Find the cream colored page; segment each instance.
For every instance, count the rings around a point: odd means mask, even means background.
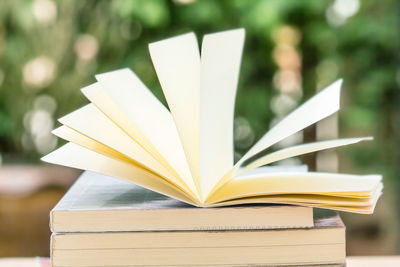
[[[97,108],[94,104],[89,104],[59,119],[61,123],[117,151],[130,158],[138,163],[168,179],[175,184],[177,184],[181,187],[188,188],[179,178],[174,176],[159,162],[155,159],[120,128]]]
[[[53,134],[63,139],[103,155],[109,157],[113,158],[117,160],[123,161],[141,168],[147,169],[149,172],[153,172],[153,171],[135,161],[121,153],[93,139],[67,126],[63,125],[62,126],[52,131]],[[178,188],[184,191],[189,195],[196,199],[195,195],[187,188],[188,187],[176,178],[170,175],[166,176],[159,174],[157,174],[161,177],[166,180],[173,184]]]
[[[334,205],[330,205],[319,203],[310,202],[292,201],[288,199],[269,199],[266,201],[262,199],[256,199],[252,201],[246,199],[243,201],[235,200],[223,202],[215,203],[206,207],[218,207],[230,205],[253,204],[266,204],[264,203],[273,204],[298,205],[306,207],[326,209],[340,211],[350,212],[362,214],[372,214],[377,203],[378,199],[374,200],[372,205],[358,206],[353,206],[349,205],[345,206]]]
[[[238,161],[232,169],[228,171],[212,189],[208,197],[211,198],[211,195],[217,192],[221,186],[233,179],[237,170],[245,161],[271,146],[291,135],[336,112],[339,108],[340,100],[340,91],[342,80],[338,80],[314,96],[288,115],[272,128]]]
[[[227,205],[231,204],[232,205],[242,204],[261,203],[279,202],[282,203],[286,202],[297,203],[310,203],[324,205],[350,206],[355,207],[360,207],[371,206],[373,203],[373,199],[369,198],[360,199],[348,197],[341,197],[329,196],[306,194],[295,194],[293,195],[272,195],[259,197],[245,198],[237,199],[233,200],[229,200],[225,202],[222,202],[222,204]]]
[[[81,89],[82,93],[104,114],[114,122],[120,128],[125,132],[136,142],[144,149],[155,158],[159,161],[167,165],[172,169],[164,159],[158,152],[154,147],[138,129],[132,123],[129,118],[117,105],[113,100],[102,87],[97,83],[95,83]]]
[[[200,101],[201,105],[200,114],[200,176],[202,187],[203,196],[207,196],[211,190],[224,174],[232,168],[233,164],[233,130],[234,108],[235,99],[245,34],[243,29],[228,31],[205,35],[203,39],[201,51],[201,82]]]
[[[371,193],[377,186],[380,182],[382,177],[379,175],[354,175],[346,174],[324,173],[310,172],[306,173],[302,172],[284,172],[280,173],[272,173],[248,176],[243,175],[235,178],[220,188],[208,199],[208,203],[224,201],[241,197],[246,197],[277,194],[303,194],[305,193],[312,194],[339,195],[352,197],[353,196],[369,197]]]
[[[250,200],[246,198],[246,199],[228,201],[220,203],[209,205],[209,207],[219,207],[229,205],[248,204],[267,203],[278,204],[282,204],[299,205],[308,207],[328,209],[333,210],[349,212],[364,214],[372,214],[374,210],[376,204],[378,200],[378,198],[371,200],[372,204],[370,205],[364,205],[362,206],[358,205],[354,206],[350,205],[346,205],[342,206],[338,203],[340,205],[331,205],[323,203],[303,201],[296,201],[289,199],[274,198],[270,198],[266,200],[262,198],[257,198]]]
[[[169,184],[157,176],[133,165],[107,157],[72,143],[67,143],[67,144],[54,151],[42,158],[43,161],[51,163],[100,173],[118,178],[129,181],[138,185],[154,191],[177,199],[190,204],[195,204],[191,200],[173,186]]]
[[[52,134],[56,135],[56,136],[65,140],[86,148],[95,152],[112,158],[130,163],[134,163],[134,161],[122,154],[117,151],[94,140],[86,136],[67,126],[63,125],[52,131]]]
[[[229,200],[224,202],[220,202],[221,204],[226,205],[246,204],[255,203],[278,203],[276,202],[283,203],[289,202],[292,203],[303,203],[325,205],[337,206],[366,207],[374,206],[382,192],[383,186],[381,182],[372,192],[371,197],[365,198],[345,197],[325,195],[307,194],[286,194],[268,195],[251,197]]]
[[[193,181],[191,175],[171,114],[141,82],[131,71],[127,69],[116,71],[96,76],[101,83],[97,83],[82,89],[85,96],[141,146],[154,157],[184,181],[192,191],[196,194],[196,189]]]
[[[342,80],[338,80],[326,88],[321,91],[284,118],[264,135],[242,158],[238,163],[238,165],[251,157],[291,135],[317,122],[339,110],[340,106],[340,92]]]
[[[304,144],[294,146],[282,149],[272,153],[266,155],[246,165],[243,169],[239,169],[235,175],[237,176],[255,168],[275,162],[281,160],[309,153],[323,150],[353,144],[363,141],[368,140],[372,140],[372,137],[364,137],[360,138],[352,138],[329,140],[323,141]]]
[[[199,191],[200,187],[199,172],[199,144],[200,122],[200,58],[197,40],[193,33],[186,34],[149,44],[150,55],[159,80],[172,115],[174,119],[191,171],[192,176]]]

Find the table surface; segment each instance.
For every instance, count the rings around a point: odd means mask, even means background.
[[[385,267],[400,267],[400,256],[371,256],[363,257],[365,256],[355,257],[347,257],[347,267],[374,267],[378,266]],[[50,266],[49,260],[46,258],[0,258],[0,267],[33,267]],[[41,261],[42,265],[38,265]]]

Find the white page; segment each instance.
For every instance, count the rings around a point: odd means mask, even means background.
[[[207,196],[212,188],[226,172],[232,168],[233,164],[233,130],[234,106],[245,34],[245,31],[242,29],[228,31],[205,35],[203,39],[201,57],[201,86],[200,101],[201,105],[200,118],[200,174],[203,196]]]
[[[110,118],[132,138],[154,157],[173,171],[182,179],[195,194],[197,193],[174,122],[170,113],[162,104],[145,86],[137,77],[133,72],[128,69],[124,69],[95,76],[100,82],[82,89],[85,96]]]
[[[192,176],[194,179],[198,190],[200,190],[199,169],[199,145],[200,123],[200,58],[197,40],[193,33],[186,34],[149,44],[150,54],[159,80],[173,117],[191,170]]]
[[[246,153],[238,163],[240,164],[251,157],[291,135],[325,118],[339,110],[340,106],[340,92],[342,80],[338,80],[326,88],[322,90],[288,115],[270,130]]]
[[[268,164],[281,160],[296,156],[318,151],[357,143],[363,141],[368,140],[372,140],[372,137],[364,137],[360,138],[353,138],[339,139],[329,140],[298,145],[282,149],[272,153],[266,155],[250,163],[242,169],[239,170],[236,174],[236,176],[249,171],[255,168]]]
[[[128,163],[107,157],[72,143],[67,143],[67,144],[50,153],[41,159],[46,162],[65,166],[85,170],[96,172],[129,181],[138,185],[154,191],[177,199],[190,204],[193,204],[193,202],[173,186],[169,184],[161,178],[149,172]]]

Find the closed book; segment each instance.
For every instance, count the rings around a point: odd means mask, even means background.
[[[88,171],[83,173],[50,213],[50,223],[51,231],[59,233],[78,232],[110,232],[133,231],[177,231],[258,229],[281,228],[302,228],[313,227],[313,208],[287,205],[261,204],[243,205],[215,208],[199,208],[140,187],[128,182]]]
[[[52,262],[54,267],[61,266],[219,266],[343,266],[345,262],[345,228],[339,216],[335,216],[316,220],[313,228],[255,230],[216,231],[180,231],[158,232],[130,232],[108,233],[69,233],[52,235]]]

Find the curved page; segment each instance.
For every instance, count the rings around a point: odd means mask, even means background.
[[[273,173],[259,174],[248,176],[239,176],[222,187],[208,199],[208,203],[225,201],[231,199],[254,196],[281,194],[315,194],[336,195],[352,197],[370,197],[373,191],[381,181],[381,175],[356,175],[344,174],[326,173],[310,172],[306,173],[302,172],[284,172],[282,173]]]
[[[177,176],[181,178],[193,192],[197,195],[197,191],[192,178],[176,128],[170,113],[159,101],[141,82],[129,69],[125,69],[95,76],[100,82],[81,89],[85,96],[141,146],[161,163]]]
[[[100,173],[129,181],[143,187],[154,191],[177,199],[196,206],[196,203],[187,197],[174,186],[170,184],[158,176],[147,171],[139,167],[129,164],[125,162],[110,158],[87,149],[72,143],[67,143],[67,144],[54,151],[42,158],[43,161],[79,169],[87,170]]]
[[[163,165],[138,144],[109,118],[91,103],[59,119],[61,123],[111,148],[130,158],[143,166],[169,180],[173,183],[185,188],[190,192],[191,191],[184,182],[175,175],[174,175]],[[84,143],[80,144],[86,147]]]
[[[234,106],[240,66],[245,34],[244,29],[238,29],[218,33],[205,35],[203,39],[201,57],[201,87],[200,100],[201,104],[200,121],[200,175],[203,195],[206,197],[227,171],[231,169],[233,165],[233,132]]]
[[[200,56],[196,36],[192,33],[186,34],[149,44],[149,49],[152,61],[169,107],[173,116],[192,175],[198,190],[200,191],[199,162],[200,106]]]
[[[243,162],[261,152],[271,146],[291,135],[325,118],[339,110],[340,106],[340,92],[342,80],[338,80],[311,98],[284,118],[264,135],[234,166],[213,188],[209,194],[213,194],[223,185],[229,181],[234,177],[234,174]]]
[[[347,145],[354,144],[359,142],[374,139],[371,137],[363,137],[359,138],[351,138],[330,140],[315,142],[288,147],[266,155],[259,158],[245,166],[244,168],[239,170],[234,176],[238,176],[246,172],[261,166],[265,165],[285,159],[314,152]]]
[[[92,151],[114,159],[128,163],[151,172],[154,172],[149,169],[121,153],[93,139],[82,134],[67,126],[63,125],[62,126],[52,131],[53,134],[68,141],[88,149]],[[174,183],[174,179],[170,179],[162,175],[155,173],[184,192],[193,199],[198,199],[193,193],[191,193],[187,186],[181,183]]]

